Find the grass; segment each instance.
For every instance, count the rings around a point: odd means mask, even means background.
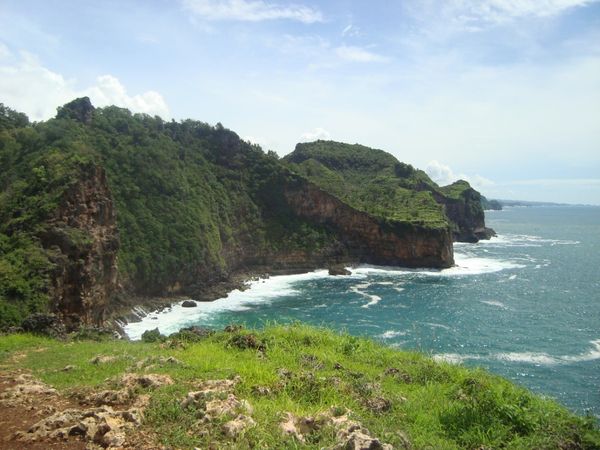
[[[184,364],[157,364],[150,370],[154,373],[169,373],[176,383],[151,392],[152,400],[145,417],[145,426],[156,432],[162,443],[173,448],[207,448],[211,445],[221,448],[322,448],[335,444],[334,430],[325,428],[309,436],[305,445],[280,433],[279,424],[283,412],[313,416],[334,406],[348,408],[356,419],[384,442],[401,449],[406,437],[415,449],[497,449],[600,449],[600,433],[594,419],[575,416],[554,401],[540,397],[501,378],[486,372],[438,362],[418,353],[397,351],[370,340],[297,324],[289,326],[270,326],[260,331],[242,330],[231,333],[219,332],[194,343],[177,340],[153,343],[110,341],[103,342],[83,341],[64,342],[27,335],[0,336],[0,366],[27,369],[47,383],[66,392],[84,388],[100,388],[107,385],[107,379],[135,369],[135,363],[143,359],[173,356]],[[206,435],[199,432],[195,409],[181,409],[179,402],[198,380],[228,378],[239,374],[243,380],[236,388],[236,395],[249,401],[254,410],[252,415],[257,424],[234,442],[223,436],[218,427],[212,427]],[[89,360],[98,355],[112,355],[118,358],[112,363],[93,365]],[[293,373],[287,382],[283,383],[279,369],[285,369]],[[256,386],[269,387],[270,395],[258,395]],[[387,405],[383,410],[373,407],[375,398]],[[71,372],[60,371],[67,365],[76,366]]]

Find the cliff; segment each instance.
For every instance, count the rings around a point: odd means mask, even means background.
[[[489,239],[495,232],[485,226],[484,212],[481,203],[481,195],[466,182],[462,180],[445,187],[440,187],[423,172],[399,161],[392,155],[383,151],[356,144],[352,145],[333,141],[318,141],[310,143],[298,144],[293,152],[285,157],[284,161],[292,170],[308,179],[326,191],[331,193],[346,203],[379,218],[416,226],[423,230],[450,228],[454,241],[475,242],[481,239]]]
[[[83,168],[80,174],[81,178],[73,183],[63,195],[59,206],[48,219],[44,230],[39,233],[40,243],[47,252],[53,265],[50,280],[52,285],[50,291],[53,310],[61,313],[66,320],[74,325],[80,322],[90,324],[99,324],[104,321],[105,313],[117,288],[117,256],[119,245],[113,201],[104,170],[99,166],[90,165]]]
[[[95,108],[84,98],[62,106],[55,119],[34,124],[8,108],[0,107],[0,162],[5,169],[0,178],[0,327],[18,323],[28,313],[51,310],[59,313],[69,321],[99,324],[115,310],[152,297],[184,295],[207,300],[224,294],[220,289],[236,288],[241,277],[248,274],[298,272],[336,264],[363,263],[441,268],[453,265],[452,235],[467,239],[482,236],[483,216],[471,206],[479,194],[469,188],[455,198],[436,185],[422,172],[382,151],[336,143],[302,144],[284,161],[243,140],[219,124],[213,126],[194,121],[171,122],[115,107]]]
[[[465,242],[477,242],[481,239],[489,239],[496,234],[493,230],[485,226],[485,218],[481,194],[471,187],[467,181],[460,180],[450,185],[440,188],[442,195],[436,191],[434,195],[438,203],[443,204],[446,212],[453,226],[453,233],[455,240]]]
[[[385,222],[366,213],[355,209],[311,183],[299,180],[292,185],[286,186],[285,195],[290,206],[297,215],[319,224],[323,224],[337,231],[338,237],[343,244],[351,260],[366,263],[412,267],[432,267],[439,268],[450,267],[453,263],[452,239],[447,229],[441,228],[431,228],[399,222]]]

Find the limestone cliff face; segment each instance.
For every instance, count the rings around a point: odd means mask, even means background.
[[[453,265],[453,256],[452,237],[448,229],[438,229],[420,228],[407,224],[394,222],[386,223],[366,213],[353,208],[309,182],[303,181],[295,181],[286,186],[284,194],[292,210],[299,216],[329,227],[336,231],[349,257],[359,262],[384,265],[393,265],[409,267],[429,267],[444,268]]]
[[[475,243],[482,239],[488,239],[496,234],[494,230],[485,226],[485,222],[484,211],[481,204],[481,194],[477,191],[469,186],[466,182],[458,182],[454,184],[465,183],[465,188],[456,196],[444,196],[434,192],[434,197],[436,201],[444,206],[446,214],[452,223],[453,227],[453,237],[455,241]]]
[[[88,324],[98,324],[103,323],[105,312],[117,287],[117,255],[119,243],[112,197],[103,168],[92,164],[82,169],[81,178],[67,189],[58,208],[40,237],[43,246],[47,249],[55,266],[51,279],[52,283],[51,294],[53,309],[62,315],[67,322],[82,322]]]

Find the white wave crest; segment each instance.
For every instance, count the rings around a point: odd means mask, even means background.
[[[505,305],[505,304],[499,301],[495,300],[481,300],[480,302],[484,304],[485,304],[507,310],[510,308]]]
[[[372,284],[367,282],[368,283],[363,283],[350,287],[350,291],[360,295],[369,299],[370,301],[366,304],[362,305],[363,308],[369,308],[369,307],[377,304],[382,299],[379,296],[367,293],[362,290],[367,288]]]
[[[540,366],[566,365],[574,363],[592,361],[600,359],[600,339],[591,341],[590,342],[593,348],[586,352],[576,355],[568,355],[554,356],[544,352],[509,352],[486,355],[447,353],[437,354],[432,356],[434,360],[450,362],[450,363],[459,364],[469,360],[486,360],[495,359],[501,361],[532,364]]]
[[[507,234],[505,235],[498,235],[488,240],[479,241],[477,245],[491,246],[496,247],[536,247],[562,245],[577,245],[582,242],[575,240],[551,239],[533,235],[511,234]]]
[[[184,308],[181,302],[173,304],[171,308],[158,312],[153,312],[142,317],[140,321],[126,324],[123,328],[128,337],[133,340],[139,340],[144,331],[158,327],[161,333],[169,335],[184,327],[201,322],[210,322],[213,317],[220,312],[233,311],[242,311],[252,309],[253,305],[270,302],[279,297],[296,295],[300,292],[293,288],[296,282],[327,277],[329,271],[323,270],[303,274],[276,276],[265,279],[256,280],[249,282],[245,290],[234,290],[225,297],[209,302],[197,302],[197,306],[193,308]]]
[[[530,362],[535,364],[546,365],[570,364],[572,363],[593,361],[600,359],[600,339],[591,341],[592,349],[578,355],[570,355],[552,356],[545,353],[535,353],[531,352],[517,353],[501,353],[496,356],[496,359],[517,362]]]
[[[391,339],[399,336],[403,336],[406,335],[406,332],[402,331],[388,330],[378,336],[383,339]]]
[[[591,361],[595,360],[600,359],[600,339],[596,340],[590,341],[593,347],[589,352],[583,353],[579,355],[571,356],[563,356],[562,359],[567,362],[582,362]]]
[[[510,352],[508,353],[500,353],[494,356],[496,359],[504,361],[515,362],[520,362],[531,363],[539,365],[554,365],[559,363],[561,361],[559,359],[545,353],[525,352]]]
[[[448,326],[443,324],[428,322],[423,322],[424,325],[427,325],[433,328],[439,328],[447,330],[451,330],[451,327]]]
[[[449,277],[475,275],[498,272],[504,270],[524,268],[525,265],[512,261],[492,258],[474,256],[470,254],[456,251],[454,254],[455,266],[445,269],[438,270],[430,269],[411,269],[398,267],[384,266],[362,265],[354,268],[353,274],[360,275],[400,275],[413,274],[436,277]]]

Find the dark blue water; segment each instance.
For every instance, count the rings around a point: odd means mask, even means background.
[[[454,247],[458,267],[442,271],[420,271],[375,267],[360,267],[347,277],[330,277],[323,271],[304,275],[277,277],[254,283],[248,291],[231,293],[229,297],[190,310],[175,306],[168,313],[150,315],[142,322],[128,326],[128,333],[135,338],[145,329],[158,327],[166,333],[191,324],[220,327],[233,322],[256,326],[269,322],[302,321],[346,330],[353,334],[371,336],[391,346],[424,351],[437,358],[472,366],[481,366],[538,392],[553,397],[579,413],[590,413],[600,417],[600,208],[584,207],[536,207],[532,208],[512,208],[487,214],[487,224],[497,230],[499,237],[479,244],[459,244]]]

